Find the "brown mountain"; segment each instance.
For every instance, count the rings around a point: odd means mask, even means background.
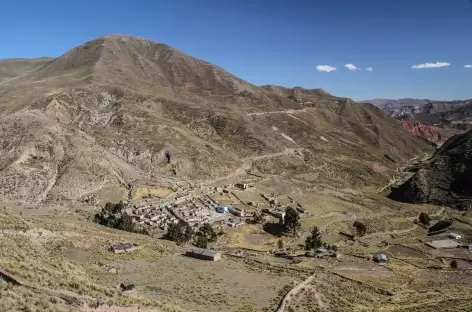
[[[0,60],[0,83],[5,82],[32,71],[43,65],[52,58],[42,57],[44,58],[30,59],[6,59]]]
[[[472,102],[471,100],[442,101],[423,99],[415,99],[408,98],[404,99],[395,100],[387,99],[376,99],[368,101],[363,101],[360,103],[370,103],[380,108],[390,116],[402,119],[416,120],[421,121],[421,118],[416,117],[419,115],[429,115],[441,113],[457,109]]]
[[[472,131],[454,136],[444,143],[436,152],[425,166],[416,172],[415,175],[402,185],[391,192],[390,197],[397,200],[414,203],[429,203],[448,206],[463,210],[470,210],[470,205],[472,201]]]
[[[124,36],[107,36],[86,43],[55,59],[34,61],[29,65],[10,66],[0,87],[1,128],[0,135],[0,198],[7,203],[36,205],[44,201],[59,202],[79,199],[90,194],[126,194],[129,183],[144,179],[162,183],[173,183],[177,180],[209,180],[233,176],[248,170],[263,175],[277,175],[304,179],[311,173],[309,183],[327,183],[339,186],[357,186],[385,183],[395,168],[392,160],[401,161],[430,149],[430,145],[404,130],[400,123],[369,104],[359,104],[349,99],[335,97],[319,89],[310,90],[269,86],[258,87],[228,73],[219,67],[187,55],[169,46],[140,38]]]
[[[464,131],[471,130],[472,128],[472,100],[468,100],[465,104],[455,109],[446,111],[427,115],[423,114],[416,118],[421,119],[426,123],[433,124],[446,128],[456,129]]]

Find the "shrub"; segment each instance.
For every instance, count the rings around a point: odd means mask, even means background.
[[[361,237],[365,235],[367,231],[367,228],[365,224],[359,221],[355,221],[353,225],[355,229],[357,237]]]
[[[278,245],[278,249],[283,249],[284,245],[284,242],[280,239],[279,238],[277,245]]]
[[[197,235],[194,244],[195,246],[201,248],[206,249],[208,246],[208,240],[207,238],[203,236]]]

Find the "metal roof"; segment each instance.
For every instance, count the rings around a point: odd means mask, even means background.
[[[384,253],[380,253],[376,255],[375,254],[375,258],[379,260],[386,260],[388,259],[387,255],[383,254]]]
[[[111,246],[113,247],[111,248],[120,250],[129,249],[135,246],[134,244],[130,243],[118,243]]]
[[[189,252],[194,254],[198,254],[209,257],[213,257],[219,254],[219,252],[206,249],[194,248],[193,248],[188,251]]]

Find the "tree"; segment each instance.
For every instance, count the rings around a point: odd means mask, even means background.
[[[118,204],[114,204],[110,202],[107,202],[104,207],[102,212],[114,214],[122,212],[124,210],[125,206],[122,200]]]
[[[208,239],[206,237],[199,235],[197,235],[195,241],[195,246],[201,248],[206,249],[208,246]]]
[[[179,244],[185,243],[190,241],[194,234],[193,230],[189,224],[185,222],[181,221],[177,222],[179,223],[171,223],[169,226],[167,234],[165,236],[166,238],[175,242]]]
[[[133,218],[125,212],[125,205],[122,200],[119,203],[115,204],[107,202],[100,213],[97,213],[94,217],[94,221],[102,225],[113,228],[119,229],[130,232],[138,233],[142,234],[146,232],[136,226],[133,221]]]
[[[356,231],[357,238],[361,237],[365,235],[367,231],[367,228],[365,224],[359,221],[355,221],[353,225]]]
[[[283,249],[284,245],[284,242],[280,239],[279,238],[277,245],[278,243],[278,249]]]
[[[293,234],[294,236],[298,234],[298,232],[301,227],[300,219],[299,214],[294,208],[290,207],[288,207],[285,213],[284,222],[284,229],[285,231]]]
[[[456,260],[452,260],[450,264],[451,269],[457,269],[458,267],[458,262]]]
[[[206,238],[208,242],[215,242],[217,239],[217,234],[209,223],[204,223],[200,228],[198,234],[197,232],[197,236],[201,236]]]
[[[195,234],[192,228],[188,223],[181,221],[183,223],[184,231],[184,235],[183,237],[184,241],[182,242],[186,243],[190,241],[194,235]]]
[[[421,212],[419,218],[419,220],[424,226],[428,226],[430,224],[431,220],[430,216],[427,214],[423,212]]]
[[[134,225],[132,217],[126,214],[124,214],[118,221],[116,225],[116,228],[126,231],[130,232],[134,232],[135,230],[135,225]]]
[[[322,246],[321,234],[319,230],[316,226],[314,226],[311,231],[311,234],[307,238],[305,241],[305,249],[308,250],[313,250],[318,248]]]

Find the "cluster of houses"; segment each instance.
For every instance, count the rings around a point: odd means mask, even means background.
[[[170,208],[169,209],[175,217],[179,219],[184,221],[194,227],[198,227],[202,224],[207,223],[215,223],[220,216],[212,206],[201,202],[189,202],[179,206]]]
[[[169,211],[169,206],[153,205],[146,205],[138,207],[135,206],[132,210],[131,216],[133,217],[135,223],[139,224],[143,228],[149,227],[163,231],[167,231],[168,224],[175,223],[179,221],[177,217]]]
[[[133,217],[134,222],[143,228],[155,232],[166,232],[168,228],[169,224],[183,221],[189,224],[194,228],[198,228],[205,223],[215,224],[217,223],[223,226],[236,227],[252,219],[257,211],[261,211],[276,218],[283,220],[285,215],[285,208],[289,206],[297,207],[297,209],[302,209],[300,205],[295,202],[289,197],[278,198],[278,196],[271,194],[268,196],[260,194],[263,198],[267,200],[267,204],[260,206],[251,202],[247,203],[232,191],[236,188],[243,191],[254,187],[246,183],[237,183],[230,185],[225,185],[221,187],[201,187],[196,190],[193,188],[185,194],[180,190],[168,196],[157,203],[150,198],[144,198],[134,203],[133,207],[128,209],[128,213]],[[228,204],[220,203],[214,194],[226,194],[230,197],[233,193],[235,202]]]
[[[191,194],[183,195],[166,199],[158,204],[154,203],[147,198],[135,203],[131,209],[127,212],[133,217],[135,223],[139,224],[143,228],[150,228],[154,231],[159,231],[166,232],[170,223],[176,223],[180,220],[185,222],[196,228],[200,227],[202,224],[207,223],[213,224],[219,222],[224,225],[235,227],[243,223],[240,219],[252,217],[252,213],[248,213],[246,210],[232,205],[226,206],[221,205],[211,197],[213,193],[228,189],[229,185],[221,190],[218,188],[208,188],[199,196],[191,196]],[[248,188],[247,184],[240,184],[239,188]],[[233,218],[232,215],[240,218]]]

